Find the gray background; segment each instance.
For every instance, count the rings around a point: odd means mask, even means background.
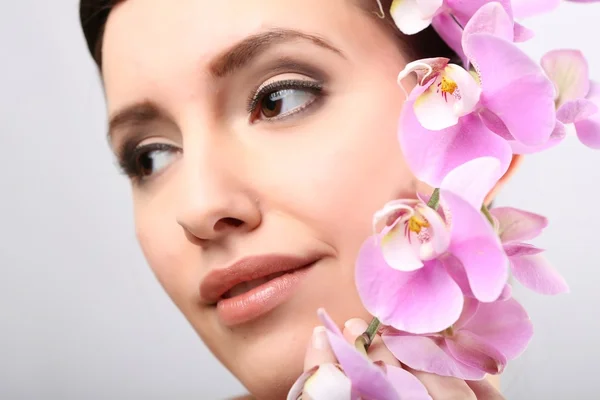
[[[103,98],[95,68],[87,54],[78,25],[76,0],[1,0],[0,17],[0,260],[0,399],[218,399],[243,392],[240,384],[214,360],[154,280],[135,242],[128,182],[118,175],[104,137],[105,121]],[[600,264],[597,260],[600,242],[595,224],[600,223],[599,207],[600,153],[582,147],[573,136],[557,149],[529,158],[518,175],[498,199],[498,205],[508,204],[546,214],[553,223],[537,243],[549,249],[549,256],[573,288],[570,295],[548,299],[517,288],[517,295],[530,311],[537,333],[526,355],[509,366],[502,383],[509,399],[598,399],[600,347],[595,338],[599,333]],[[528,21],[539,36],[525,47],[535,59],[553,47],[578,47],[588,55],[593,77],[600,81],[600,4],[584,5],[565,3],[556,14]]]

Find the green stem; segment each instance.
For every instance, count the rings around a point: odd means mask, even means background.
[[[355,347],[360,351],[365,354],[367,353],[368,349],[372,343],[381,323],[377,318],[373,318],[366,331],[356,339],[355,343]]]
[[[440,199],[440,190],[439,188],[435,188],[427,205],[431,208],[435,210],[438,208]]]
[[[492,226],[494,226],[494,221],[492,216],[489,210],[485,204],[483,204],[481,208],[481,211],[485,216]]]

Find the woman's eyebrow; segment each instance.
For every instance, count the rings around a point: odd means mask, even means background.
[[[272,47],[279,44],[299,40],[309,41],[319,46],[335,53],[345,58],[343,52],[322,38],[318,36],[291,29],[273,29],[268,31],[249,36],[220,55],[210,63],[209,69],[212,75],[217,78],[221,78],[231,74],[247,65],[254,59]]]
[[[108,141],[111,143],[115,134],[119,130],[129,128],[137,128],[148,125],[163,118],[164,114],[156,104],[148,100],[145,100],[128,106],[118,111],[109,118],[109,128],[107,134]]]
[[[318,46],[328,50],[344,58],[343,52],[319,36],[291,29],[273,29],[247,37],[216,57],[209,65],[210,74],[217,78],[222,78],[232,74],[245,66],[270,48],[279,44],[300,40],[309,41]],[[110,143],[116,131],[126,127],[137,127],[149,124],[164,117],[164,114],[156,104],[147,100],[123,108],[110,117],[109,128],[107,136]]]

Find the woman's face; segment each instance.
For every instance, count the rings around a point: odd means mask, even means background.
[[[143,252],[160,283],[214,354],[259,398],[280,398],[301,372],[305,346],[314,326],[318,325],[316,310],[323,306],[339,324],[351,317],[369,318],[362,306],[354,285],[354,262],[362,242],[372,233],[372,214],[391,199],[413,196],[419,185],[405,163],[396,138],[397,121],[404,97],[395,79],[406,62],[393,35],[384,30],[379,20],[348,0],[179,0],[176,7],[171,0],[128,0],[114,9],[106,26],[103,50],[103,73],[111,119],[111,143],[132,181],[137,233]],[[285,269],[306,266],[286,275],[231,286]]]

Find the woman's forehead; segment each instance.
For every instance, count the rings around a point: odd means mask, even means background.
[[[305,39],[315,45],[321,39],[322,44],[357,52],[372,48],[372,39],[365,37],[366,27],[370,22],[363,10],[355,6],[351,0],[307,0],[297,1],[265,0],[210,0],[179,0],[176,8],[171,0],[128,0],[115,7],[107,21],[103,47],[103,73],[110,105],[112,101],[138,96],[141,90],[138,84],[147,87],[149,82],[165,76],[176,77],[196,77],[210,73],[216,59],[224,53],[249,38],[276,31],[297,32],[296,39]],[[359,58],[366,58],[368,54],[360,54]],[[295,35],[286,35],[290,39]],[[371,29],[376,29],[374,22]]]
[[[356,29],[356,19],[363,14],[361,10],[353,6],[351,0],[289,0],[285,1],[279,0],[178,0],[176,8],[171,0],[128,0],[115,6],[108,19],[104,39],[104,49],[108,48],[110,54],[120,50],[122,56],[161,52],[168,56],[169,51],[174,54],[199,53],[216,54],[225,48],[246,37],[274,27],[290,28],[328,36],[332,40],[352,34]]]

